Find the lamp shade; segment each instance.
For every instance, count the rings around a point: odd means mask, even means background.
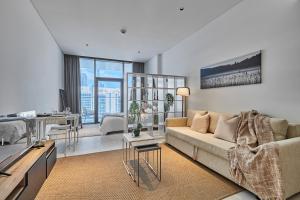
[[[185,96],[189,96],[190,94],[190,88],[186,87],[178,87],[176,91],[176,95]]]

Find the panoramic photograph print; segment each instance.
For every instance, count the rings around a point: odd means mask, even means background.
[[[262,79],[261,74],[261,51],[258,51],[242,56],[205,67],[200,69],[201,85],[201,89],[215,88],[224,87],[244,85],[257,84],[261,83]]]

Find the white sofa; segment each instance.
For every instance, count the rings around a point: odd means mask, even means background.
[[[193,111],[188,111],[188,117],[184,118],[168,118],[166,121],[166,143],[172,146],[199,162],[227,178],[235,182],[229,172],[229,161],[227,155],[227,151],[236,144],[214,137],[212,133],[201,133],[194,131],[189,127],[194,113],[198,112],[202,113],[206,111]],[[286,139],[278,141],[276,141],[279,145],[279,155],[282,171],[286,198],[300,192],[300,124],[289,124]],[[207,112],[211,113],[210,120],[209,130],[214,130],[216,126],[219,116],[226,113]],[[244,187],[250,191],[252,190],[248,187]]]

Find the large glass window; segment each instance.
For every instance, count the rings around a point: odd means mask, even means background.
[[[83,123],[93,123],[95,115],[94,110],[95,106],[94,101],[94,97],[95,92],[94,87],[94,61],[93,59],[81,58],[80,61],[80,65],[81,85],[81,101],[82,117]]]
[[[132,63],[128,62],[105,60],[90,58],[85,58],[80,58],[81,88],[81,97],[82,119],[83,123],[93,123],[100,122],[103,116],[107,114],[119,113],[123,111],[124,105],[123,97],[124,77],[126,77],[127,73],[133,71],[133,67]]]
[[[96,76],[99,77],[116,78],[123,78],[123,62],[112,61],[100,60],[96,60]]]

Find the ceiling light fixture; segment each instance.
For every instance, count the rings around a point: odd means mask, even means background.
[[[120,30],[121,34],[126,34],[127,30],[124,28],[123,28]]]

